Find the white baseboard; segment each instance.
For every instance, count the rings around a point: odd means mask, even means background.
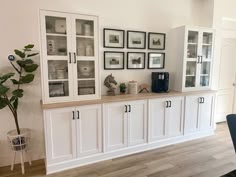
[[[46,168],[47,174],[50,174],[78,167],[98,162],[111,159],[128,155],[146,151],[166,146],[183,142],[200,138],[212,135],[214,134],[214,130],[209,130],[211,131],[200,132],[182,136],[177,137],[169,139],[163,140],[157,142],[153,142],[140,145],[126,148],[114,151],[101,153],[91,156],[83,158],[77,159],[72,160],[64,162],[54,164],[50,164],[46,165]]]

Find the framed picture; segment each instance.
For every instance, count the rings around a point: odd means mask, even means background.
[[[124,52],[117,52],[109,51],[105,51],[104,54],[104,69],[107,70],[115,70],[124,69]]]
[[[165,64],[165,53],[148,53],[148,69],[163,69]]]
[[[124,48],[125,31],[124,30],[112,29],[104,28],[103,34],[104,42],[104,47],[109,48]]]
[[[152,32],[148,33],[148,49],[159,50],[165,50],[165,38],[166,34],[162,33],[150,33]]]
[[[127,48],[134,49],[145,49],[146,47],[146,32],[138,31],[127,31]]]
[[[127,55],[127,69],[144,69],[145,67],[145,53],[143,52],[128,52]]]

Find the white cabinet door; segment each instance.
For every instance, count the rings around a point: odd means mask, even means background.
[[[173,137],[183,135],[183,116],[184,98],[182,97],[173,97],[175,98],[170,98],[169,101],[168,107],[166,113],[166,129],[168,133],[168,137]]]
[[[166,107],[166,103],[165,99],[153,99],[149,100],[149,137],[149,141],[156,141],[161,139],[165,137],[166,133],[165,124],[166,119],[165,121]]]
[[[76,115],[77,121],[77,152],[79,157],[81,156],[85,156],[101,152],[102,138],[101,116],[101,105],[93,105],[89,106],[83,106],[79,107],[76,109],[77,113],[77,117]]]
[[[118,103],[114,103],[106,104],[104,106],[104,124],[105,140],[104,145],[105,143],[105,151],[115,150],[118,149],[122,148],[127,147],[127,114],[129,114],[125,112],[125,106],[126,104],[122,102]]]
[[[199,128],[199,116],[200,102],[199,104],[200,96],[198,95],[195,95],[191,96],[186,96],[185,103],[185,117],[184,130],[185,134],[197,132]]]
[[[200,118],[200,130],[208,130],[212,128],[213,128],[213,122],[212,118],[213,118],[212,112],[214,104],[214,95],[205,95],[201,97],[203,98],[202,102],[204,103],[200,103],[200,108],[199,112]]]
[[[76,157],[76,136],[75,109],[71,108],[61,108],[63,109],[46,110],[44,119],[45,123],[45,133],[47,152],[46,150],[47,156],[47,163],[53,163],[62,162],[68,160],[70,160]]]
[[[140,100],[142,101],[129,102],[128,105],[128,144],[129,146],[134,145],[145,143],[147,142],[147,104],[146,100]]]

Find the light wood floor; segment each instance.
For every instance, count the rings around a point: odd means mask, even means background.
[[[227,126],[224,122],[223,124],[218,124],[217,128],[216,135],[196,140],[170,146],[137,154],[119,158],[98,163],[50,175],[47,177],[218,177],[232,170],[236,169],[236,158]],[[41,177],[45,176],[44,164],[42,160],[34,161],[32,167],[26,166],[26,174],[23,176],[30,177]],[[22,176],[20,172],[20,167],[18,164],[13,172],[10,171],[10,167],[4,167],[0,168],[0,177],[15,177]]]

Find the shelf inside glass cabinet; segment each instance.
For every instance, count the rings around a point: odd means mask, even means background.
[[[63,80],[68,79],[68,64],[67,60],[48,60],[48,79],[51,80]]]
[[[95,94],[95,80],[78,80],[78,95],[88,95]]]

